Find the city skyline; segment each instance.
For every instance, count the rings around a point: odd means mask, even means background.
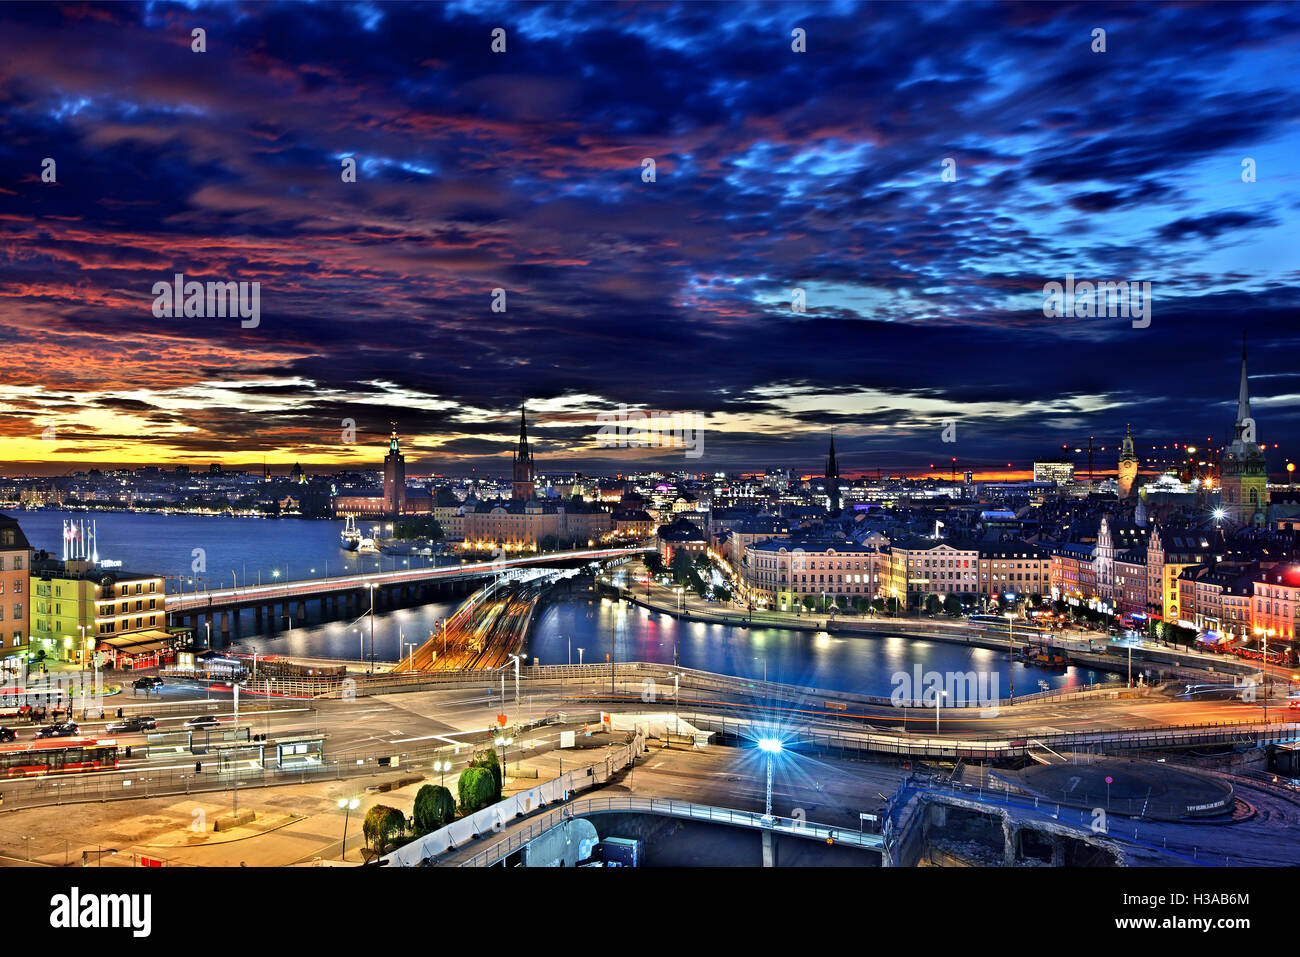
[[[0,387],[0,462],[7,471],[53,471],[120,464],[302,462],[304,466],[371,467],[372,442],[399,412],[415,471],[508,470],[518,401],[527,397],[540,462],[602,474],[640,467],[746,470],[787,465],[815,472],[834,429],[844,475],[969,469],[992,476],[1087,442],[1114,449],[1130,422],[1139,445],[1226,441],[1232,419],[1237,339],[1250,330],[1253,396],[1274,475],[1297,440],[1296,268],[1286,246],[1299,210],[1297,94],[1280,83],[1300,33],[1295,7],[936,6],[667,8],[650,21],[601,7],[481,6],[164,7],[14,6],[3,10],[7,138],[0,150],[0,285],[9,371]],[[596,447],[597,415],[622,407],[697,413],[704,433],[702,458]],[[261,284],[260,320],[157,318],[154,287],[176,277]],[[1045,287],[1074,280],[1152,282],[1148,320],[1045,317]],[[489,36],[500,20],[509,29],[505,53],[492,53]],[[791,27],[806,31],[806,53],[792,49]],[[191,49],[194,26],[206,28],[206,51]],[[355,159],[356,183],[339,175]]]

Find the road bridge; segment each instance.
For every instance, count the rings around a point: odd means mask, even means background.
[[[229,637],[232,620],[241,610],[252,609],[260,625],[264,614],[270,619],[279,605],[281,621],[307,619],[307,602],[320,600],[322,617],[329,615],[360,615],[373,598],[375,608],[434,600],[440,591],[471,581],[503,575],[521,569],[604,562],[629,558],[655,549],[653,545],[576,550],[507,559],[298,580],[192,592],[178,592],[165,596],[165,607],[170,623],[189,623],[199,635],[201,622],[206,618],[207,632]]]

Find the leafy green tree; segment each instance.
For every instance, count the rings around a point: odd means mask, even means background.
[[[864,615],[872,605],[871,601],[864,596],[859,596],[854,601],[854,607],[859,615]]]
[[[645,567],[647,572],[652,576],[661,575],[664,569],[662,557],[657,551],[644,554],[642,562]]]
[[[395,521],[393,536],[399,540],[408,540],[421,538],[434,539],[441,539],[444,533],[439,522],[431,516],[421,516],[396,522]]]
[[[961,614],[961,602],[956,595],[950,594],[946,596],[943,605],[944,612],[949,615],[955,617]]]
[[[458,781],[459,802],[462,813],[469,814],[495,803],[496,787],[491,772],[483,767],[468,767],[462,773]]]
[[[398,809],[389,806],[377,804],[369,809],[363,823],[363,835],[375,853],[381,853],[394,837],[400,836],[406,829],[406,818]]]
[[[483,768],[491,774],[494,784],[493,802],[499,801],[502,795],[503,787],[503,772],[496,750],[490,747],[478,749],[467,766]]]
[[[899,601],[897,597],[892,596],[887,600],[886,607],[890,615],[898,615],[900,606]]]
[[[816,596],[806,595],[802,599],[802,605],[807,611],[811,612],[815,609],[817,602]]]
[[[412,827],[417,835],[425,834],[445,826],[455,818],[456,802],[450,790],[441,785],[426,784],[420,788],[415,797],[412,818]]]
[[[724,586],[714,586],[714,596],[717,601],[724,603],[731,601],[732,594],[730,590]]]
[[[930,594],[925,597],[925,610],[929,615],[937,614],[941,608],[941,604],[938,595]]]
[[[886,609],[886,601],[883,597],[879,596],[871,600],[871,606],[874,611],[878,613],[884,612]]]

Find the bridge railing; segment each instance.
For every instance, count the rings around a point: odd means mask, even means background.
[[[883,843],[880,835],[839,828],[800,819],[776,816],[769,819],[758,813],[670,799],[621,795],[590,798],[571,802],[537,817],[478,854],[458,865],[464,867],[495,866],[566,820],[608,813],[643,813],[757,829],[815,840],[876,849]]]
[[[297,598],[306,598],[363,588],[370,583],[381,585],[405,584],[464,576],[477,577],[553,562],[599,560],[641,553],[651,549],[646,547],[594,549],[547,553],[535,556],[484,562],[428,566],[422,568],[372,572],[341,576],[302,579],[281,583],[251,585],[198,592],[174,592],[165,596],[165,607],[170,613],[251,604]]]

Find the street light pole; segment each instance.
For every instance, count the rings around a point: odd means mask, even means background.
[[[770,824],[774,819],[772,812],[772,787],[775,755],[782,750],[781,742],[773,738],[763,738],[758,743],[759,748],[766,753],[766,792],[764,822]]]
[[[338,807],[345,809],[345,823],[343,831],[343,838],[340,857],[340,861],[345,860],[346,850],[346,841],[348,820],[351,810],[359,807],[359,800],[355,798],[350,799],[344,798],[340,798],[337,803]]]
[[[374,647],[373,643],[374,631],[374,597],[376,584],[370,583],[368,587],[370,594],[370,665],[368,675],[373,675],[374,667]]]
[[[1008,628],[1009,668],[1009,702],[1014,702],[1014,655],[1013,632],[1013,625],[1014,615],[1007,614]]]

